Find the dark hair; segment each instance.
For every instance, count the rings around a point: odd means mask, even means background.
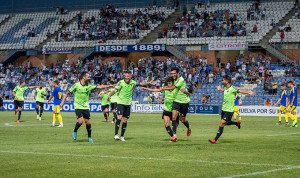
[[[280,86],[287,86],[285,84],[281,84]]]
[[[21,84],[26,81],[22,79],[20,79],[20,84]]]
[[[58,85],[59,85],[59,81],[57,80],[53,81],[55,83]]]
[[[110,84],[114,84],[114,82],[112,81],[110,81]]]
[[[123,73],[125,74],[133,74],[128,70]]]
[[[165,81],[165,85],[166,85],[170,82],[172,82],[173,84],[174,81],[172,77],[168,77]]]
[[[226,75],[222,78],[225,80],[229,83],[231,84],[231,77],[227,75]]]
[[[293,84],[293,81],[289,80],[287,83]]]
[[[179,73],[179,68],[177,67],[173,67],[172,66],[171,71],[174,71],[175,69],[176,73]]]
[[[85,71],[81,73],[79,77],[80,81],[88,72]]]

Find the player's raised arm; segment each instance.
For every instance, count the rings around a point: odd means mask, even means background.
[[[145,82],[137,83],[137,85],[144,86],[151,85],[155,85],[156,83],[156,81],[153,81],[153,80],[149,82]]]
[[[68,90],[66,94],[63,96],[60,106],[62,108],[66,99],[70,94],[71,96],[71,92]],[[53,96],[50,96],[48,103],[50,100],[50,98]]]
[[[141,90],[141,91],[145,91],[145,90],[153,92],[161,92],[161,89],[154,89],[142,87]]]
[[[170,86],[172,87],[167,87],[160,89],[163,90],[170,90],[171,91],[175,89],[177,87],[175,86]]]
[[[38,86],[29,86],[31,87],[27,87],[30,89],[40,87]]]
[[[115,89],[113,90],[112,90],[107,98],[107,102],[108,101],[111,99],[111,95],[112,96],[119,90]]]
[[[113,87],[113,85],[99,85],[95,88],[99,89],[103,89],[111,87]]]
[[[239,89],[238,92],[239,93],[253,95],[255,95],[255,92],[251,91],[252,90],[249,91],[241,89]]]
[[[105,95],[107,93],[103,92],[102,94],[102,92],[96,97],[99,98]]]
[[[217,85],[217,90],[220,91],[224,92],[224,90],[225,89],[221,88],[220,84],[218,87]]]

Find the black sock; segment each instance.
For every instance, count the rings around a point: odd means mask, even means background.
[[[167,125],[166,129],[168,133],[172,138],[173,134],[173,133],[169,125],[168,127]]]
[[[127,126],[127,125],[128,124],[123,122],[122,127],[121,136],[124,136],[125,131]]]
[[[189,122],[187,121],[186,120],[183,124],[189,129]]]
[[[215,138],[215,140],[216,142],[221,135],[222,135],[224,127],[219,127],[219,129]]]
[[[117,119],[116,121],[115,128],[115,135],[119,134],[118,133],[118,132],[120,126],[121,120]]]
[[[21,116],[21,111],[19,111],[18,118],[19,121]]]
[[[113,113],[113,120],[114,122],[116,118],[117,120],[117,114],[115,113]]]
[[[176,120],[172,120],[172,125],[173,135],[176,134],[177,125],[177,121]]]
[[[43,108],[41,108],[40,111],[40,117],[41,117],[43,112]]]
[[[78,121],[75,126],[74,132],[78,132],[77,131],[80,127],[81,126]]]
[[[233,121],[229,121],[225,124],[228,125],[237,125],[237,122]]]
[[[91,133],[92,129],[91,128],[91,124],[86,124],[86,129],[88,133],[88,137],[90,138],[91,137]]]
[[[104,116],[107,121],[107,115],[108,114],[104,113]]]
[[[37,115],[39,115],[39,109],[37,107],[36,110]]]

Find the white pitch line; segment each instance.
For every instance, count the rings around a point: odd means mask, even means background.
[[[274,172],[280,171],[287,170],[299,169],[300,167],[300,166],[291,166],[293,167],[288,167],[276,169],[269,170],[265,171],[257,172],[250,173],[237,175],[234,175],[226,177],[221,177],[224,178],[231,178],[240,177],[249,176],[253,176],[263,174]]]
[[[54,153],[33,152],[24,152],[12,151],[8,151],[0,150],[0,153],[5,153],[24,154],[44,155],[64,156],[79,157],[88,157],[107,158],[123,159],[142,160],[146,160],[165,161],[186,162],[194,162],[203,163],[226,164],[245,165],[259,166],[263,166],[282,167],[287,167],[285,168],[292,167],[293,166],[287,165],[279,165],[269,164],[249,163],[229,162],[208,161],[204,160],[197,160],[171,159],[164,158],[138,157],[124,157],[116,156],[94,155],[90,155],[74,154]]]
[[[0,126],[1,127],[18,127],[31,126],[37,126],[48,125],[51,126],[48,124],[35,124],[21,125],[12,125],[8,123],[5,123],[4,126]]]
[[[300,133],[289,133],[285,134],[281,134],[269,135],[266,136],[280,136],[291,135],[295,135],[300,134]]]

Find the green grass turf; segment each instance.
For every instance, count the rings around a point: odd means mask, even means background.
[[[11,112],[0,112],[0,177],[117,177],[215,177],[230,176],[286,168],[278,165],[295,166],[300,166],[300,128],[291,128],[284,125],[276,125],[277,117],[242,117],[242,130],[238,130],[236,126],[227,126],[217,144],[209,144],[208,139],[214,138],[218,129],[220,117],[216,115],[188,115],[188,119],[193,128],[191,137],[186,137],[186,129],[183,124],[179,125],[177,132],[179,139],[176,143],[169,142],[170,137],[165,130],[160,114],[138,114],[132,113],[127,128],[125,136],[126,142],[117,141],[113,140],[114,132],[114,124],[104,122],[103,114],[97,113],[91,114],[93,144],[88,143],[86,130],[84,125],[78,130],[78,140],[74,141],[71,136],[76,121],[74,113],[62,113],[64,124],[64,128],[50,127],[52,120],[52,113],[45,111],[42,121],[36,120],[36,112],[22,112],[22,123],[16,124],[17,117]],[[253,177],[296,177],[300,175],[299,168],[254,175]],[[289,134],[291,135],[269,136],[266,135]]]

